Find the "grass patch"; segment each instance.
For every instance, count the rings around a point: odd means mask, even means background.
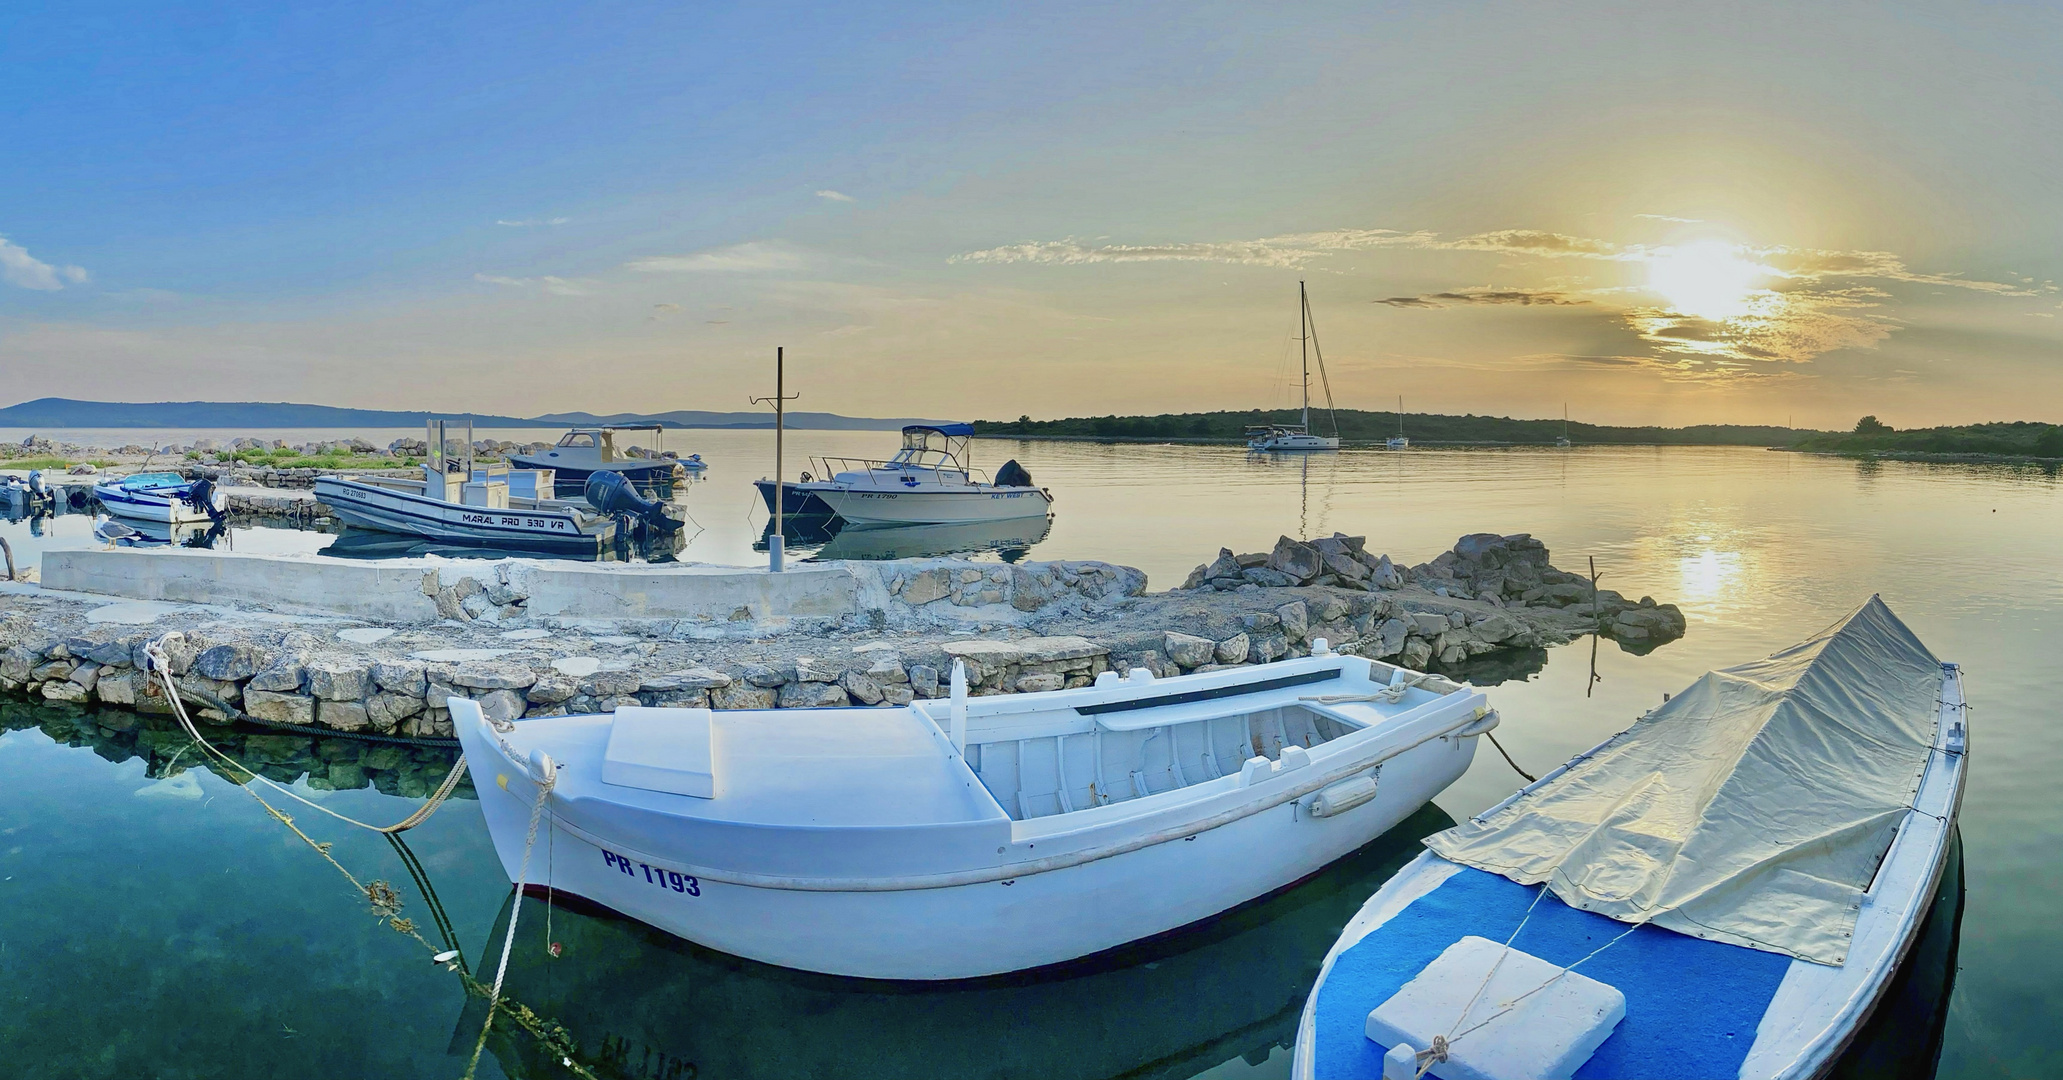
[[[64,470],[79,462],[62,458],[46,456],[42,457],[7,459],[0,459],[0,468],[15,470]],[[104,459],[86,459],[90,463],[101,469],[118,463]]]

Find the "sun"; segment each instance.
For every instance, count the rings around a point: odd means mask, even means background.
[[[1723,321],[1747,313],[1754,296],[1773,271],[1742,256],[1742,248],[1719,241],[1704,241],[1681,247],[1661,249],[1648,259],[1648,290],[1658,294],[1678,313],[1714,321]]]

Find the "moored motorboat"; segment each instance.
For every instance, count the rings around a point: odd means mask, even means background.
[[[1959,667],[1937,661],[1877,597],[1830,629],[1768,659],[1711,673],[1634,725],[1483,814],[1427,840],[1428,851],[1383,886],[1348,926],[1327,957],[1300,1024],[1293,1075],[1302,1078],[1365,1076],[1806,1078],[1825,1075],[1870,1019],[1927,920],[1952,851],[1969,735]]]
[[[510,465],[527,470],[551,470],[571,490],[579,488],[594,472],[616,472],[631,482],[642,494],[667,497],[690,469],[703,469],[698,455],[690,467],[656,449],[648,456],[633,456],[628,449],[617,447],[617,435],[626,432],[652,432],[662,440],[664,428],[659,425],[576,427],[565,433],[552,448],[537,453],[510,455]]]
[[[143,473],[95,483],[92,493],[111,515],[132,520],[170,524],[211,522],[222,518],[226,509],[226,498],[213,482],[204,478],[189,480],[175,473]]]
[[[1445,680],[1330,651],[1319,641],[1308,658],[1155,680],[1142,668],[1077,689],[969,698],[957,669],[951,697],[880,709],[733,710],[620,708],[613,714],[491,723],[474,701],[449,699],[495,847],[510,878],[573,893],[708,947],[782,966],[849,976],[938,981],[1037,968],[1076,959],[1203,920],[1303,878],[1385,831],[1449,785],[1472,760],[1476,737],[1497,723],[1483,696]]]
[[[894,458],[884,461],[818,458],[814,464],[824,479],[805,477],[799,482],[756,481],[769,512],[806,517],[837,517],[856,527],[970,523],[1045,516],[1054,502],[1049,492],[1034,485],[1029,474],[1015,461],[1006,462],[990,482],[970,467],[969,442],[974,430],[970,424],[916,424],[902,428],[903,445]]]

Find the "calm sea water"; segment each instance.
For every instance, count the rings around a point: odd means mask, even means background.
[[[1594,557],[1607,586],[1681,604],[1690,634],[1644,657],[1580,642],[1511,668],[1489,692],[1506,719],[1498,735],[1520,763],[1537,772],[1619,729],[1706,670],[1758,657],[1813,633],[1877,591],[1942,658],[1963,662],[1974,707],[1972,773],[1962,818],[1967,896],[1940,1076],[2034,1076],[2063,1074],[2063,820],[2053,791],[2063,758],[2050,704],[2063,602],[2052,549],[2063,528],[2057,476],[2034,469],[1860,463],[1742,449],[1661,449],[1357,452],[1273,464],[1201,447],[979,443],[977,465],[1017,457],[1057,498],[1050,532],[1027,546],[1032,558],[1102,558],[1142,567],[1164,588],[1223,546],[1261,550],[1279,535],[1366,534],[1373,548],[1422,562],[1470,531],[1534,532],[1570,570]],[[459,1076],[479,1015],[421,945],[377,924],[345,878],[270,820],[243,791],[192,765],[170,732],[135,717],[8,705],[0,746],[0,1037],[15,1071],[34,1076]],[[510,985],[519,998],[566,1025],[599,1076],[825,1076],[829,1075],[1283,1077],[1296,1006],[1335,930],[1421,836],[1504,797],[1519,781],[1488,747],[1434,808],[1331,873],[1218,927],[1069,980],[927,992],[794,975],[706,953],[609,918],[558,908],[549,929],[564,954],[548,957],[542,906],[527,907]],[[395,881],[426,938],[442,946],[441,925],[477,968],[509,897],[473,802],[456,799],[407,841],[439,900],[437,919],[396,847],[305,811],[296,818],[357,875]],[[329,805],[367,820],[401,819],[445,765],[348,743],[255,735],[238,749]],[[680,439],[713,465],[683,500],[699,526],[685,557],[747,563],[764,522],[744,481],[772,471],[765,433],[693,432]],[[558,1076],[538,1045],[523,1038],[491,1041],[482,1075]],[[796,433],[789,473],[803,453],[878,454],[892,433]],[[1,525],[18,550],[65,542],[61,517],[27,543],[26,523]]]

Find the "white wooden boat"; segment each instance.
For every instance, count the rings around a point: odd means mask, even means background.
[[[1248,428],[1245,433],[1249,450],[1256,453],[1293,453],[1337,450],[1340,446],[1335,415],[1333,436],[1321,436],[1310,431],[1310,363],[1313,352],[1317,350],[1315,326],[1304,284],[1300,281],[1300,337],[1303,353],[1301,388],[1302,394],[1301,422],[1296,425],[1262,425]],[[1323,365],[1322,351],[1318,351],[1319,368],[1330,412],[1331,396]]]
[[[226,498],[209,480],[189,480],[175,473],[144,473],[99,482],[93,485],[93,494],[111,515],[132,520],[168,524],[201,523],[220,519],[226,509]]]
[[[360,528],[419,537],[443,544],[508,548],[594,557],[615,537],[615,521],[569,501],[524,499],[509,495],[507,482],[494,480],[469,482],[465,474],[443,473],[439,467],[425,464],[422,479],[381,476],[350,477],[320,476],[314,484],[315,499],[329,506],[341,522]]]
[[[1673,1077],[1808,1078],[1826,1075],[1875,1012],[1926,921],[1951,850],[1965,776],[1967,720],[1959,667],[1937,661],[1876,597],[1816,639],[1756,663],[1712,673],[1640,722],[1467,823],[1427,839],[1429,849],[1367,902],[1329,953],[1300,1023],[1293,1074],[1301,1080],[1350,1076],[1517,1077]]]
[[[886,461],[816,458],[817,471],[828,479],[811,479],[807,472],[801,482],[756,481],[770,512],[779,504],[782,515],[835,515],[854,527],[973,523],[1039,517],[1048,514],[1053,502],[1050,493],[1034,485],[1028,473],[1013,461],[1005,463],[991,483],[970,467],[969,442],[974,430],[969,424],[919,424],[902,428],[903,445],[895,457]]]
[[[610,715],[539,718],[495,728],[469,700],[449,700],[492,839],[511,879],[549,884],[711,948],[777,965],[841,975],[910,980],[946,980],[1037,968],[1085,956],[1200,921],[1295,882],[1373,839],[1452,783],[1472,759],[1477,736],[1497,722],[1481,694],[1363,658],[1334,655],[1320,645],[1309,658],[1156,680],[1142,670],[1073,690],[968,698],[956,667],[953,696],[900,708],[737,711],[623,708]],[[547,800],[534,845],[525,844],[542,796]]]

